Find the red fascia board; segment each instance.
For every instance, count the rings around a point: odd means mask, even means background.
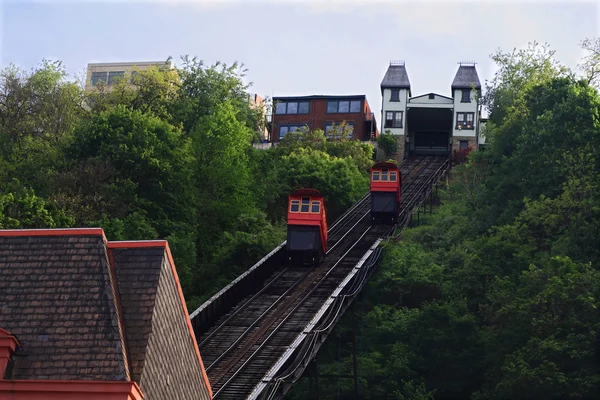
[[[0,237],[12,237],[35,236],[101,236],[106,244],[107,240],[102,228],[59,228],[57,229],[12,229],[0,230]]]
[[[136,382],[130,381],[70,381],[48,380],[0,380],[0,400],[79,400],[83,398],[87,400],[144,400],[144,395]]]
[[[109,249],[122,248],[138,248],[161,247],[165,248],[170,266],[175,280],[179,295],[181,304],[184,312],[188,328],[202,372],[203,379],[208,389],[211,399],[213,395],[211,386],[202,360],[197,342],[189,316],[189,314],[178,276],[171,252],[167,240],[149,240],[147,241],[124,241],[108,242],[107,246]]]

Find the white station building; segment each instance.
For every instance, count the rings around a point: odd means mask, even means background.
[[[399,136],[397,159],[402,159],[407,156],[420,154],[447,155],[456,150],[471,147],[477,150],[484,140],[480,136],[481,112],[480,108],[481,84],[474,63],[461,63],[451,85],[451,97],[433,93],[412,96],[410,83],[404,62],[392,61],[381,83],[382,103],[382,132],[388,131]]]

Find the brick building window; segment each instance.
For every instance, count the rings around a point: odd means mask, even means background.
[[[460,149],[467,149],[469,144],[469,142],[465,140],[461,140],[459,146]]]
[[[341,130],[340,122],[325,122],[325,136],[328,138],[341,138],[342,131]],[[353,136],[355,126],[355,122],[351,121],[346,121],[346,126],[349,131],[348,134],[348,138],[352,140]],[[333,128],[335,123],[335,129]]]
[[[400,101],[399,94],[400,89],[391,89],[390,103],[391,102],[398,102]]]
[[[326,113],[361,113],[361,100],[332,100],[327,102],[327,108]]]
[[[285,114],[309,114],[309,101],[292,101],[286,102],[282,101],[277,103],[275,113],[280,115]]]
[[[283,138],[287,133],[291,132],[295,132],[308,125],[306,124],[293,124],[295,125],[289,124],[285,124],[287,125],[280,125],[279,128],[279,139]]]
[[[388,111],[387,113],[386,111],[385,123],[384,127],[387,128],[401,128],[404,126],[402,125],[403,119],[403,111]]]
[[[468,103],[472,102],[471,101],[471,96],[470,98],[471,92],[471,90],[469,89],[463,89],[462,91],[462,95],[461,102]]]
[[[462,129],[473,130],[474,128],[474,113],[472,112],[459,112],[457,113],[456,124],[456,129]]]

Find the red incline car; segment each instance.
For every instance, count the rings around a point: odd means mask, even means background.
[[[303,264],[318,265],[321,259],[325,254],[327,250],[327,233],[328,229],[327,224],[326,211],[323,197],[318,190],[313,189],[301,188],[291,193],[289,197],[288,206],[288,227],[286,248],[288,257],[290,264]]]
[[[371,168],[371,213],[374,223],[389,223],[396,224],[400,208],[401,196],[401,174],[396,164],[388,162],[378,162]]]

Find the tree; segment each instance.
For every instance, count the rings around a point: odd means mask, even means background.
[[[183,129],[190,133],[198,122],[200,117],[210,115],[216,112],[215,107],[225,102],[229,102],[235,111],[236,119],[257,134],[256,127],[263,128],[265,122],[263,111],[259,108],[254,108],[250,106],[247,89],[251,86],[243,82],[247,70],[241,65],[236,62],[230,66],[219,62],[209,67],[205,66],[203,62],[195,57],[191,58],[187,55],[182,57],[183,66],[177,70],[179,78],[179,95],[176,100],[170,103],[170,110],[175,122],[183,124]]]
[[[59,192],[65,196],[83,195],[84,206],[89,204],[94,211],[83,224],[101,218],[103,213],[118,218],[143,210],[161,236],[168,235],[168,220],[186,222],[194,219],[194,187],[192,183],[192,169],[193,158],[189,139],[184,136],[180,130],[152,115],[133,110],[119,104],[113,110],[105,111],[86,120],[78,127],[67,150],[67,155],[72,161],[68,170],[62,176],[70,183]],[[80,168],[78,173],[73,176],[72,171],[85,164],[97,166],[94,168]],[[93,200],[99,195],[103,196],[101,201]],[[90,182],[90,178],[97,180]]]
[[[385,159],[390,159],[396,154],[397,150],[398,140],[397,136],[392,134],[390,130],[387,130],[381,134],[377,139],[377,143],[379,148],[384,152]]]
[[[583,77],[589,85],[598,88],[600,77],[600,37],[595,38],[585,38],[580,44],[581,48],[587,53],[578,66],[582,71],[584,76]]]

